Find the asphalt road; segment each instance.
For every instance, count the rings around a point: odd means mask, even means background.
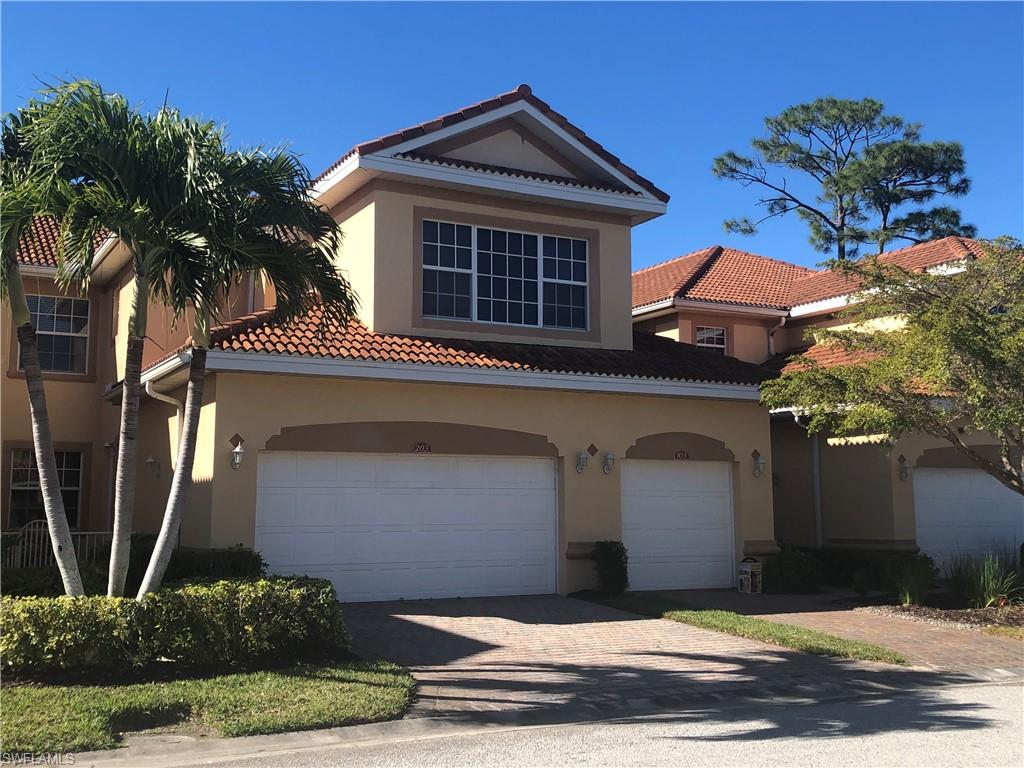
[[[1024,766],[1024,687],[1017,683],[964,686],[902,694],[896,697],[798,703],[790,706],[723,708],[605,722],[531,727],[294,751],[257,758],[211,763],[226,768],[318,768],[330,766],[484,766],[723,766],[913,766]],[[771,720],[763,716],[770,709]]]

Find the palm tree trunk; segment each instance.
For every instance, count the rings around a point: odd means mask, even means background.
[[[8,293],[21,351],[28,393],[36,464],[46,520],[55,558],[66,594],[74,597],[83,595],[84,591],[61,492],[47,408],[44,384],[39,361],[37,339],[25,296],[20,274],[15,264],[8,273],[9,277]]]
[[[137,272],[131,315],[129,321],[126,361],[122,387],[122,401],[117,468],[116,472],[113,531],[108,578],[108,596],[123,597],[128,570],[135,498],[137,436],[141,375],[148,306],[148,283],[144,275]]]
[[[136,598],[140,600],[149,592],[154,591],[160,587],[175,547],[188,491],[192,484],[192,475],[203,396],[207,351],[206,346],[193,348],[190,365],[189,380],[184,411],[184,427],[182,431],[176,465],[161,527],[148,567]]]

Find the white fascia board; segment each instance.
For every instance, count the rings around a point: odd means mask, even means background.
[[[140,383],[143,387],[149,382],[156,382],[168,376],[177,372],[190,365],[192,353],[190,349],[185,349],[143,371],[140,378]],[[123,384],[119,382],[111,387],[103,394],[102,399],[109,401],[119,399]]]
[[[428,164],[418,161],[380,155],[360,156],[359,167],[382,173],[391,173],[445,183],[484,188],[509,193],[549,198],[576,203],[660,215],[667,211],[666,204],[650,196],[643,198],[598,190],[568,186],[547,181],[514,177],[442,165]]]
[[[491,386],[604,393],[758,401],[760,396],[758,385],[675,381],[601,375],[547,373],[419,364],[307,357],[247,352],[209,351],[207,359],[207,369],[212,372],[223,372],[298,375],[461,385]]]
[[[631,313],[633,317],[655,313],[661,314],[665,314],[667,310],[675,310],[675,299],[667,299],[661,301],[632,308]]]
[[[116,235],[110,234],[101,245],[99,249],[95,252],[91,269],[95,271],[102,263],[113,251],[119,239]]]
[[[57,270],[55,267],[39,265],[23,264],[19,264],[18,269],[19,273],[24,276],[35,277],[39,277],[56,278]]]
[[[360,156],[358,152],[354,152],[336,168],[329,173],[326,177],[315,183],[312,189],[312,197],[315,199],[321,196],[333,186],[359,167]]]
[[[840,296],[832,297],[792,307],[789,314],[792,318],[826,313],[838,310],[847,306],[851,301],[852,294],[845,294]]]
[[[713,312],[723,314],[731,314],[754,315],[770,317],[783,317],[789,314],[787,310],[762,307],[685,299],[677,299],[674,304],[678,308]]]

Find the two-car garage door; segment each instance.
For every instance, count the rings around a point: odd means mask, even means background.
[[[263,453],[259,459],[255,543],[274,573],[300,573],[331,579],[343,601],[466,596],[555,593],[557,525],[554,461],[550,459],[334,453]]]

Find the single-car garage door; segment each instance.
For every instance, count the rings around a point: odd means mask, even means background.
[[[332,453],[269,452],[259,455],[255,542],[273,573],[300,573],[331,579],[342,601],[553,593],[556,589],[556,524],[555,465],[550,459]]]
[[[734,583],[733,522],[731,483],[731,468],[728,462],[627,460],[622,462],[622,519],[623,541],[628,550],[630,586],[635,590],[728,587]]]
[[[979,554],[1001,550],[1016,551],[1024,537],[1024,497],[1015,493],[981,470],[921,468],[914,470],[913,476],[917,543],[920,549],[940,563],[955,553]]]

